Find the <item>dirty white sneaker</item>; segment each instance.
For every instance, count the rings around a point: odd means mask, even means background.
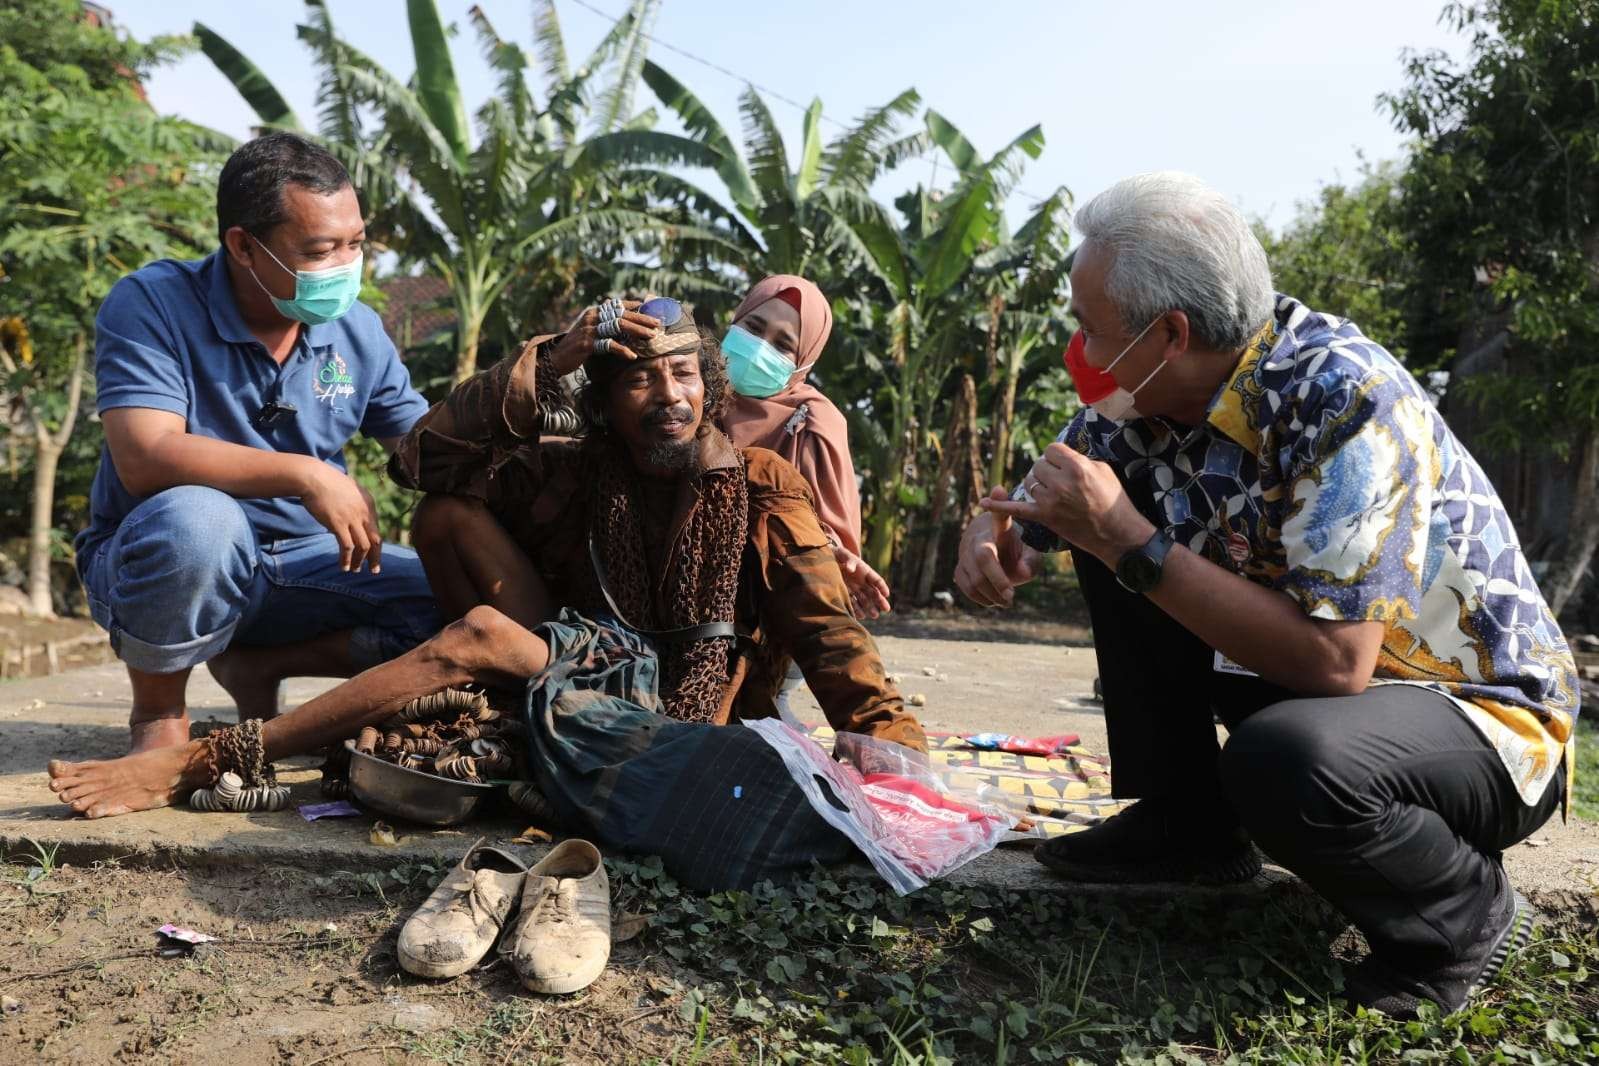
[[[475,966],[492,948],[516,903],[526,874],[526,864],[508,852],[492,847],[482,847],[480,837],[401,929],[396,950],[402,968],[414,975],[440,979],[460,975]]]
[[[611,917],[608,879],[597,847],[586,841],[573,839],[562,842],[528,872],[523,884],[521,910],[499,951],[509,958],[527,990],[555,994],[575,992],[591,984],[605,969],[611,948]]]

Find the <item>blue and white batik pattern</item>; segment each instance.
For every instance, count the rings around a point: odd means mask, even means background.
[[[1147,515],[1189,549],[1294,598],[1312,618],[1382,621],[1386,630],[1373,682],[1420,684],[1448,694],[1495,748],[1525,801],[1538,801],[1568,751],[1581,693],[1572,655],[1534,580],[1511,523],[1493,487],[1408,370],[1350,321],[1312,311],[1292,298],[1279,297],[1273,319],[1256,335],[1210,406],[1205,424],[1191,430],[1154,417],[1116,425],[1085,408],[1060,436],[1077,451],[1115,466],[1128,483],[1143,481],[1158,513]]]

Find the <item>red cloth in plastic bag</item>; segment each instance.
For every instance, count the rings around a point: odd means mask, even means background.
[[[964,740],[969,747],[980,750],[996,750],[1028,755],[1053,756],[1081,742],[1078,734],[1064,734],[1053,736],[1033,738],[995,733],[980,733],[966,736]]]
[[[816,812],[849,837],[897,893],[907,894],[993,848],[1015,822],[1004,806],[952,788],[946,777],[930,765],[925,755],[902,746],[854,734],[839,734],[834,751],[846,761],[838,762],[808,737],[777,719],[744,722],[781,754],[787,768]]]

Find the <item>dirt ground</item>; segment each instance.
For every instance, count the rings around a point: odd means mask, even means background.
[[[52,671],[46,648],[52,643],[58,646],[57,666],[60,671],[99,664],[111,660],[113,655],[100,627],[90,619],[70,617],[42,619],[12,615],[0,615],[0,673],[1,678],[45,677]]]
[[[437,878],[433,869],[418,868],[410,888],[388,884],[380,896],[369,883],[290,868],[240,870],[232,875],[125,869],[114,865],[56,868],[26,888],[13,882],[27,877],[28,857],[14,855],[0,899],[0,1055],[10,1062],[316,1063],[379,1063],[419,1057],[437,1061],[539,1061],[558,1050],[564,1061],[613,1063],[670,1058],[693,1043],[694,1030],[676,1011],[685,989],[669,960],[654,954],[647,939],[617,946],[608,970],[592,988],[575,997],[545,998],[525,994],[506,965],[496,963],[451,982],[427,982],[402,973],[393,954],[399,926]],[[192,956],[162,958],[151,930],[170,921],[220,936],[224,943],[199,947]]]
[[[912,638],[1058,645],[1088,647],[1092,639],[1085,615],[1072,593],[1073,607],[1064,611],[1053,605],[1048,608],[1023,604],[1013,611],[991,612],[964,609],[912,608],[896,610],[869,625],[877,635]],[[0,660],[10,656],[12,662],[0,678],[11,679],[48,676],[50,672],[45,647],[54,642],[61,648],[57,658],[60,672],[115,661],[108,641],[86,642],[103,634],[93,619],[72,617],[44,619],[0,614]],[[25,670],[19,652],[30,650]]]
[[[1006,611],[987,611],[976,609],[907,608],[895,610],[867,624],[875,635],[919,639],[974,641],[1013,644],[1056,645],[1087,648],[1093,644],[1085,610],[1081,609],[1075,591],[1070,596],[1074,609],[1042,608],[1025,605]]]
[[[400,971],[393,953],[399,926],[437,881],[446,854],[459,854],[464,837],[416,833],[417,847],[398,856],[407,885],[377,874],[363,828],[333,821],[306,826],[289,816],[220,816],[164,811],[94,823],[69,820],[43,789],[43,762],[54,753],[105,758],[125,743],[126,681],[115,662],[47,678],[0,684],[0,727],[13,741],[0,750],[0,814],[11,853],[0,858],[0,965],[0,1061],[355,1064],[421,1059],[466,1062],[537,1061],[554,1053],[569,1062],[719,1061],[725,1050],[699,1058],[695,1028],[678,1010],[697,978],[652,947],[650,937],[619,946],[604,977],[578,997],[550,999],[525,995],[507,968],[497,964],[446,984],[418,981]],[[1071,729],[1103,747],[1098,709],[1084,700],[1094,672],[1084,630],[1039,620],[935,611],[896,614],[877,627],[886,662],[905,691],[924,696],[920,713],[930,728],[1054,732]],[[152,930],[169,921],[227,940],[188,957],[161,958]],[[202,670],[191,681],[191,713],[196,719],[231,718],[227,699]],[[130,860],[49,865],[31,841],[73,856],[97,849],[130,856]],[[306,700],[329,683],[307,679],[285,686],[289,705]],[[1019,663],[1000,678],[990,670],[999,642]],[[313,774],[292,773],[299,803],[315,800]],[[795,708],[806,719],[819,713],[803,690]],[[1039,868],[1024,856],[1012,864],[1034,879]],[[310,863],[303,852],[325,837],[329,845]],[[203,853],[237,865],[190,865]]]
[[[274,867],[202,872],[124,868],[114,863],[44,868],[38,855],[14,855],[0,870],[0,1057],[9,1062],[74,1063],[280,1064],[297,1066],[412,1062],[718,1063],[752,1061],[755,1048],[737,1042],[725,1013],[713,1020],[708,1038],[685,1007],[707,978],[674,963],[651,932],[615,947],[609,967],[594,985],[574,997],[530,996],[494,956],[479,970],[444,983],[415,979],[399,969],[393,948],[400,926],[439,876],[435,867],[393,869],[387,878]],[[151,931],[169,921],[222,938],[189,954],[162,958]],[[1584,924],[1595,921],[1591,896]]]
[[[95,823],[71,820],[44,790],[43,761],[54,753],[103,758],[125,744],[126,678],[115,663],[0,688],[0,919],[0,1062],[328,1063],[566,1061],[570,1062],[743,1061],[751,1048],[702,1047],[703,1036],[681,1009],[700,978],[665,955],[651,934],[618,947],[604,977],[576,998],[525,995],[506,966],[494,964],[448,983],[418,981],[400,971],[393,953],[398,927],[436,882],[444,864],[464,849],[461,833],[417,834],[418,847],[374,858],[362,827],[271,815],[207,815],[168,810]],[[886,663],[906,693],[925,698],[919,713],[930,728],[1044,735],[1070,730],[1103,751],[1103,716],[1087,696],[1096,670],[1085,626],[1024,611],[1005,615],[934,611],[898,612],[874,626]],[[1514,878],[1547,911],[1594,911],[1599,873],[1599,824],[1550,825],[1506,856]],[[1039,868],[1029,858],[997,855],[993,866],[963,870],[984,883],[1029,891]],[[160,957],[152,930],[168,921],[223,938],[188,957]],[[226,697],[199,671],[192,692],[195,718],[230,717]],[[326,682],[296,681],[286,687],[291,706],[319,692]],[[309,771],[294,776],[297,803],[316,799]],[[804,718],[817,714],[806,692],[795,707]]]

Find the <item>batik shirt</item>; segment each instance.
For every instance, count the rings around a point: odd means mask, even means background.
[[[1372,683],[1417,684],[1446,694],[1494,747],[1525,802],[1536,803],[1570,749],[1580,690],[1573,657],[1530,572],[1509,517],[1486,475],[1446,424],[1419,383],[1396,359],[1347,320],[1312,311],[1294,299],[1279,296],[1273,319],[1256,335],[1195,429],[1148,417],[1118,425],[1085,408],[1059,438],[1075,450],[1116,467],[1146,516],[1191,550],[1249,579],[1290,595],[1315,619],[1383,622],[1385,631]]]

